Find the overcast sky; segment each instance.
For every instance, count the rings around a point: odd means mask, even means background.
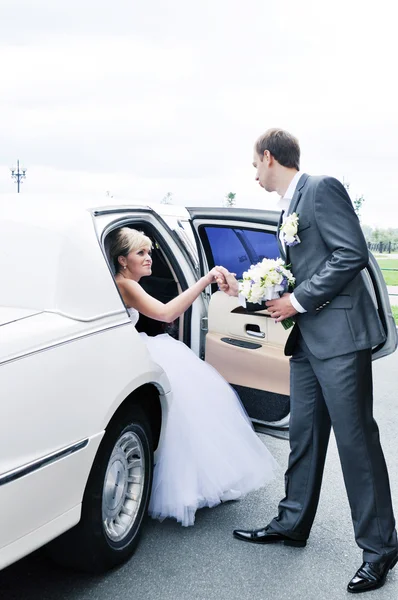
[[[302,150],[302,169],[312,174],[328,174],[351,183],[352,196],[364,194],[363,222],[373,226],[398,227],[398,156],[397,41],[395,3],[391,0],[334,0],[330,2],[319,0],[70,0],[0,0],[0,192],[16,191],[9,169],[18,159],[29,169],[21,192],[88,191],[142,201],[159,201],[170,191],[176,204],[220,205],[226,192],[237,192],[237,206],[272,208],[277,195],[264,193],[253,180],[252,149],[256,137],[270,126],[284,127],[299,137]]]

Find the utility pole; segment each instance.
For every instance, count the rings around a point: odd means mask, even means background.
[[[11,176],[15,181],[17,184],[17,193],[20,193],[20,186],[22,182],[22,180],[26,178],[26,173],[27,169],[23,167],[20,171],[20,167],[19,158],[17,161],[17,167],[11,168]]]

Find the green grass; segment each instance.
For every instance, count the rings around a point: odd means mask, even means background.
[[[398,286],[398,263],[398,259],[382,259],[377,256],[377,261],[382,271],[383,276],[387,285]],[[397,269],[396,271],[387,271],[382,269]]]
[[[392,306],[391,309],[392,309],[392,313],[394,317],[395,321],[398,327],[398,306]]]

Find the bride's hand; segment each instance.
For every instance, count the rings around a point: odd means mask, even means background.
[[[214,283],[216,283],[220,285],[220,283],[225,283],[225,278],[223,274],[220,269],[221,268],[217,266],[212,269],[209,272],[206,276],[208,280],[209,284]]]

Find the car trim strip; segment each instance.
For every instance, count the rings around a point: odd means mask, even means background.
[[[127,206],[117,207],[118,208],[111,207],[95,209],[91,211],[91,214],[96,217],[96,216],[100,216],[112,214],[122,214],[130,212],[138,213],[139,214],[144,212],[145,213],[151,212],[150,207],[146,206],[133,206],[125,205]],[[156,214],[153,216],[157,216]]]
[[[88,445],[89,439],[87,438],[67,447],[45,456],[0,475],[0,486],[7,484],[23,477],[33,472],[81,450]]]
[[[126,308],[121,308],[121,309],[104,313],[87,318],[84,318],[67,313],[57,310],[49,309],[43,312],[57,315],[74,321],[86,323],[94,322],[103,319],[114,316],[126,314]]]
[[[61,340],[61,341],[37,348],[33,350],[29,350],[23,353],[7,358],[0,360],[0,366],[7,364],[11,362],[37,354],[41,352],[44,352],[57,347],[67,344],[107,331],[121,327],[127,326],[131,326],[131,321],[128,317],[127,320],[121,323],[114,325],[102,327],[97,330],[92,331],[88,333],[83,333],[75,334],[68,339]],[[127,317],[127,311],[126,314]]]

